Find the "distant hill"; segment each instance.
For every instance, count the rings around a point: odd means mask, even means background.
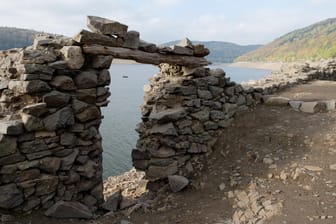
[[[210,54],[206,58],[212,62],[225,63],[230,63],[234,61],[237,57],[246,53],[254,50],[262,46],[263,45],[240,45],[228,42],[216,41],[192,41],[194,45],[195,44],[202,44],[206,46],[210,51]],[[165,43],[162,45],[167,46],[176,44],[180,41],[173,41],[171,42]]]
[[[4,50],[12,48],[19,48],[31,45],[33,42],[33,38],[35,34],[39,33],[39,32],[32,30],[16,28],[8,27],[0,27],[0,50]]]
[[[248,53],[237,58],[236,61],[253,61],[276,62],[281,61],[286,62],[302,60],[316,60],[336,57],[336,18],[332,18],[314,24],[304,28],[293,31],[254,51]]]

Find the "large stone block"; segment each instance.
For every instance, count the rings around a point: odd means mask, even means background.
[[[147,176],[151,179],[162,179],[167,178],[167,177],[176,173],[177,173],[178,169],[178,162],[176,161],[171,164],[167,166],[164,167],[151,165],[149,166],[147,172],[146,171]]]
[[[45,118],[44,118],[43,122],[46,129],[46,130],[51,131],[52,131],[72,125],[76,122],[74,122],[74,117],[72,109],[68,107],[65,107],[50,115]]]
[[[74,80],[76,85],[78,89],[84,89],[95,88],[97,85],[98,81],[97,74],[94,72],[96,71],[84,71],[82,72],[76,76]]]
[[[0,186],[0,208],[9,209],[14,208],[23,203],[24,199],[23,200],[23,195],[22,191],[20,191],[16,185],[17,184],[11,183],[13,184],[9,184]]]
[[[44,125],[42,120],[39,118],[25,113],[21,113],[21,118],[24,125],[24,127],[28,132],[35,131],[39,131],[44,129]]]
[[[178,107],[176,108],[167,109],[159,112],[155,111],[157,110],[152,110],[151,115],[150,113],[149,119],[156,120],[160,123],[164,123],[168,122],[175,121],[179,120],[183,118],[187,115],[186,110],[182,107]]]
[[[124,38],[127,32],[128,26],[125,25],[120,23],[119,22],[104,18],[95,16],[88,16],[87,19],[87,26],[94,32],[100,33],[105,35],[109,35],[111,36],[116,35],[116,36]]]
[[[47,92],[51,90],[50,86],[45,82],[40,80],[33,80],[29,81],[10,81],[9,84],[9,89],[10,89],[19,93],[28,94],[39,93],[43,92]]]
[[[139,47],[140,40],[139,36],[140,36],[139,32],[135,31],[128,31],[126,35],[125,40],[123,47],[133,49],[138,49]]]
[[[70,95],[60,92],[56,90],[55,90],[51,92],[46,94],[43,96],[43,100],[47,105],[49,108],[52,107],[58,108],[67,105],[71,97],[70,96]]]
[[[12,137],[0,134],[0,157],[4,157],[15,153],[17,150],[17,139],[14,137]]]
[[[72,78],[68,76],[60,75],[59,76],[55,76],[49,84],[55,87],[60,90],[70,91],[72,90],[76,90],[76,87]]]
[[[36,103],[38,104],[34,104],[28,105],[22,109],[22,113],[23,111],[24,113],[38,117],[42,116],[48,113],[48,111],[46,103]]]
[[[49,216],[55,218],[79,218],[88,219],[92,218],[93,214],[92,213],[87,206],[84,205],[78,202],[62,201],[58,201],[58,202],[48,209],[45,213],[46,216]]]
[[[22,133],[23,133],[23,126],[22,122],[16,120],[6,121],[0,120],[0,132],[1,134],[12,135],[18,135]]]
[[[82,50],[80,46],[65,46],[59,51],[62,53],[64,61],[65,61],[70,69],[80,69],[84,64],[85,60],[83,55]]]

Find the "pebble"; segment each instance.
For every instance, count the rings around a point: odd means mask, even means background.
[[[336,171],[336,164],[333,164],[329,166],[329,169],[332,170]]]
[[[316,172],[320,172],[324,170],[320,167],[316,166],[307,165],[305,166],[304,167],[304,168],[310,171]]]
[[[224,190],[226,186],[225,187],[225,183],[221,183],[218,187],[220,191],[223,191]]]
[[[266,164],[270,165],[274,163],[274,161],[270,158],[265,157],[263,160],[263,163]]]

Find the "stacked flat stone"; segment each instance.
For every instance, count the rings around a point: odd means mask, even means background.
[[[336,59],[331,59],[320,62],[313,62],[297,63],[293,64],[285,65],[281,67],[280,71],[276,71],[262,79],[242,83],[243,88],[254,88],[258,91],[263,94],[268,95],[272,94],[284,89],[297,85],[306,83],[313,80],[325,80],[336,81],[336,75],[335,77],[336,67]]]
[[[255,105],[255,99],[252,91],[246,91],[239,85],[226,78],[223,70],[219,69],[212,70],[202,67],[191,69],[181,66],[174,66],[166,64],[160,64],[160,73],[152,78],[150,84],[144,87],[145,92],[144,101],[142,108],[142,118],[143,122],[139,124],[137,130],[139,133],[140,137],[137,143],[137,149],[132,150],[133,165],[138,169],[146,171],[147,178],[153,181],[166,179],[168,176],[176,174],[188,177],[193,173],[194,159],[207,152],[209,152],[223,129],[229,127],[237,111],[247,110]]]
[[[1,72],[0,99],[1,104],[0,113],[0,208],[26,212],[39,208],[48,209],[58,201],[75,202],[80,206],[86,206],[90,212],[95,211],[103,201],[102,186],[102,147],[99,126],[102,120],[100,107],[108,104],[110,78],[108,69],[112,60],[112,56],[92,55],[84,55],[80,46],[72,39],[59,36],[42,35],[35,38],[34,45],[26,48],[1,52],[0,61]]]

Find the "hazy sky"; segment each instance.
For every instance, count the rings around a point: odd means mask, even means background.
[[[138,30],[144,40],[156,43],[161,43],[185,37],[195,40],[216,40],[234,42],[240,44],[263,44],[271,41],[277,37],[291,31],[327,18],[336,17],[336,0],[0,0],[0,26],[12,26],[33,29],[40,31],[63,34],[69,36],[73,36],[81,29],[86,27],[86,15],[95,15],[109,18],[129,25],[129,29]]]

